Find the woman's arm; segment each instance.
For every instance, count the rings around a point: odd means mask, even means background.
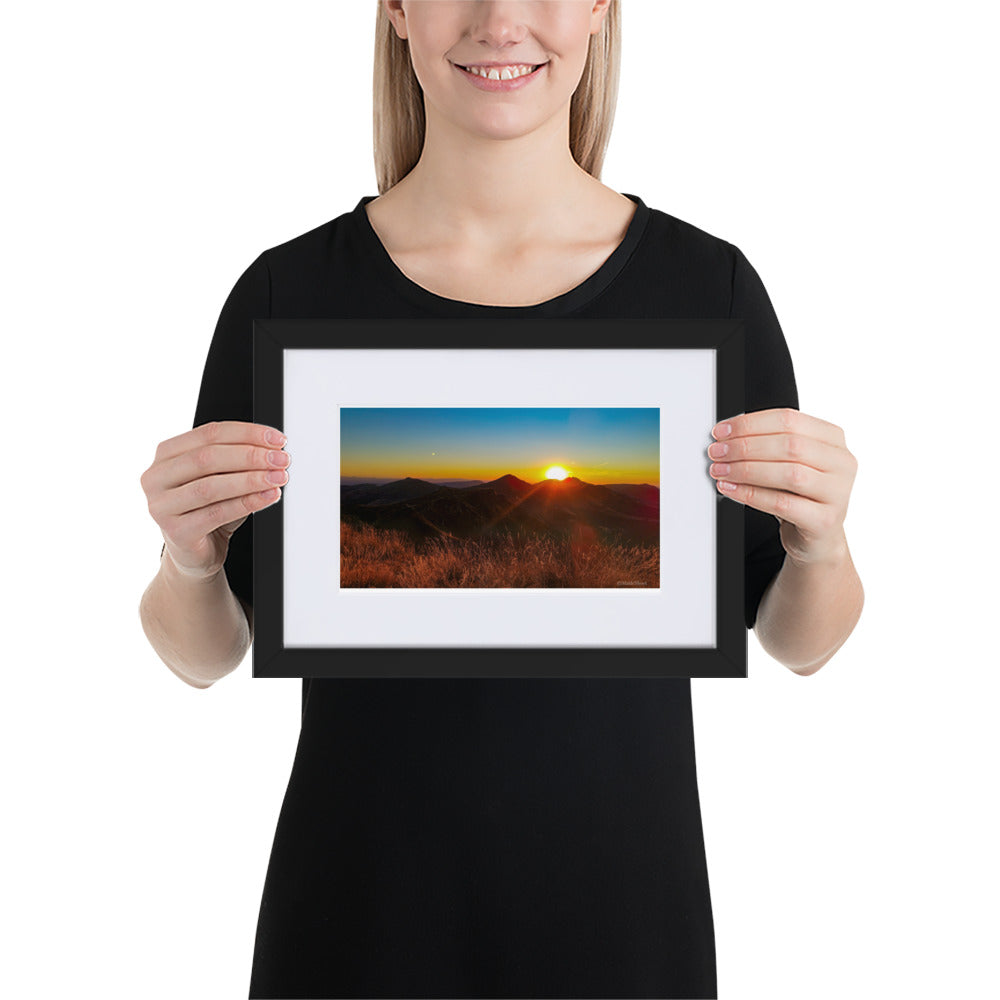
[[[232,593],[224,569],[209,578],[197,578],[185,575],[177,569],[168,552],[163,551],[159,570],[142,596],[140,603],[140,619],[147,638],[164,663],[180,678],[195,688],[206,688],[235,669],[243,660],[252,640],[252,618],[250,608]]]
[[[863,588],[851,558],[843,525],[858,463],[847,448],[842,428],[789,407],[746,413],[717,424],[712,433],[716,440],[707,451],[715,461],[709,470],[722,494],[778,518],[785,557],[782,567],[762,596],[754,628],[764,650],[788,668],[804,677],[819,670],[845,642],[859,620],[864,600]]]
[[[231,557],[234,538],[253,537],[249,525],[239,532],[252,513],[276,503],[287,480],[290,457],[284,449],[286,437],[274,427],[247,422],[214,420],[159,443],[151,466],[139,477],[150,513],[164,537],[159,570],[140,600],[140,616],[145,634],[156,652],[173,672],[194,687],[207,687],[236,668],[243,659],[252,640],[252,615],[248,604],[236,596],[227,574],[227,564],[232,562],[239,593],[247,594],[247,580]]]
[[[794,561],[787,553],[782,568],[765,591],[758,610],[754,631],[765,651],[795,673],[806,676],[820,669],[846,641],[859,620],[864,602],[864,592],[844,536],[842,549],[827,560],[801,564]]]

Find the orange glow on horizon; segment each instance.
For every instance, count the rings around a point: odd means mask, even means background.
[[[342,476],[362,481],[368,478],[386,480],[410,477],[430,481],[468,481],[491,482],[505,475],[512,475],[530,484],[575,477],[584,482],[599,485],[612,483],[639,484],[644,483],[659,487],[659,477],[655,469],[570,469],[561,466],[507,467],[500,469],[483,468],[478,466],[437,465],[429,466],[412,461],[402,469],[366,463],[355,463],[342,469]],[[562,477],[549,476],[549,469],[561,468],[567,474]]]

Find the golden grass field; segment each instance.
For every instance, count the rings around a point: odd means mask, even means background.
[[[610,545],[597,541],[583,545],[560,539],[535,537],[515,538],[508,533],[484,541],[435,539],[419,547],[403,532],[341,521],[341,588],[480,588],[659,587],[659,546]]]

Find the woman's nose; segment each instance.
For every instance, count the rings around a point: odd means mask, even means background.
[[[496,49],[519,43],[527,36],[527,26],[524,19],[525,4],[511,0],[482,0],[471,5],[472,24],[470,31],[472,37]],[[502,58],[502,53],[497,53],[496,58]]]

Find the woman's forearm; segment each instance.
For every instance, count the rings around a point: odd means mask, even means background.
[[[864,602],[864,591],[852,560],[845,537],[841,552],[827,561],[799,565],[786,555],[782,568],[763,595],[754,628],[761,645],[767,653],[794,672],[803,675],[812,674],[823,666],[846,641],[859,620]]]
[[[194,687],[205,688],[232,671],[242,662],[252,639],[252,629],[243,607],[230,588],[224,570],[209,580],[196,580],[183,575],[177,570],[168,553],[164,551],[158,571],[140,600],[140,617],[145,634],[156,652],[168,667],[183,680]]]

